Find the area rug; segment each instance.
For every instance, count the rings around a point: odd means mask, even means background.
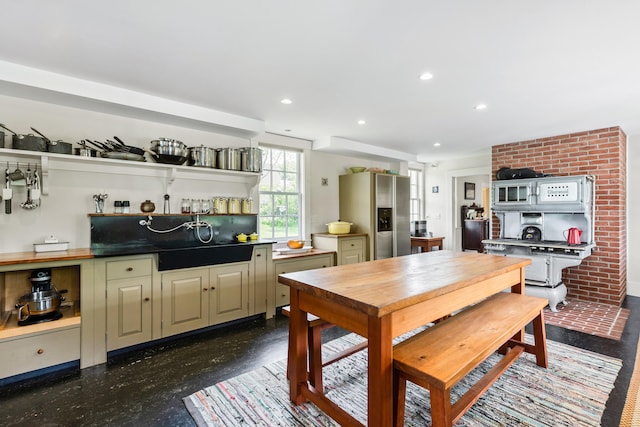
[[[558,304],[557,308],[558,312],[553,312],[548,308],[545,309],[545,323],[589,334],[616,340],[620,340],[623,331],[630,313],[629,309],[623,308],[613,305],[594,302],[571,300],[568,305]]]
[[[640,426],[640,356],[640,341],[639,341],[633,373],[627,391],[627,395],[624,408],[621,416],[620,427],[629,427]]]
[[[619,360],[548,340],[549,369],[537,367],[534,356],[526,354],[516,361],[462,418],[456,425],[481,427],[494,426],[598,426],[607,400],[622,364]],[[295,407],[289,400],[289,388],[286,376],[286,359],[271,364],[203,389],[183,399],[188,410],[198,426],[336,426],[339,425],[310,402]],[[367,401],[366,396],[366,350],[324,368],[323,372],[326,395],[351,413],[357,419],[366,424]],[[409,383],[407,389],[405,426],[431,425],[428,391]],[[493,355],[453,389],[452,395],[455,400],[486,372],[500,356]],[[360,342],[361,338],[353,333],[325,344],[323,350],[325,356]]]

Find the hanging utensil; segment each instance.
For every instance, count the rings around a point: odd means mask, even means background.
[[[19,164],[17,164],[16,169],[15,171],[10,173],[9,176],[12,182],[12,185],[17,186],[25,186],[26,184],[25,176],[23,172],[19,169]]]
[[[33,202],[31,193],[32,191],[32,173],[30,167],[30,165],[28,165],[26,177],[27,187],[27,200],[20,205],[22,208],[30,210],[35,208],[38,206]]]
[[[3,188],[2,195],[5,205],[5,214],[11,214],[11,204],[12,194],[11,183],[9,165],[7,161],[7,167],[5,172],[6,176],[5,188]]]
[[[38,170],[37,165],[36,167],[33,176],[33,180],[31,192],[31,197],[38,208],[40,205],[41,193]]]

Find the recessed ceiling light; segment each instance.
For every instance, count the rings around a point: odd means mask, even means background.
[[[437,142],[436,141],[433,145],[435,146],[433,147],[440,147],[441,145],[441,143]]]
[[[422,74],[419,77],[420,80],[429,80],[433,78],[433,74],[430,73],[430,72],[426,72]]]
[[[364,120],[358,120],[357,123],[358,125],[362,125],[366,124],[366,121]]]
[[[475,106],[474,109],[479,110],[483,110],[487,108],[487,105],[485,104],[479,104]]]
[[[292,100],[287,98],[285,98],[280,101],[282,104],[286,104],[287,105],[292,104]]]
[[[289,129],[284,129],[285,132],[290,132],[293,130]]]

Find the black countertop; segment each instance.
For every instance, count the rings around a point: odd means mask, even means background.
[[[235,242],[208,244],[194,244],[185,246],[186,241],[179,244],[168,242],[142,244],[138,242],[134,242],[125,244],[94,245],[90,247],[92,253],[96,258],[105,257],[134,255],[154,253],[179,253],[182,251],[190,251],[201,249],[210,249],[215,248],[222,251],[224,248],[251,247],[258,245],[271,244],[275,243],[274,241],[259,239],[261,240],[249,240],[246,242]]]

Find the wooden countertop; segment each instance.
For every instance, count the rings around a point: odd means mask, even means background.
[[[77,249],[70,249],[65,251],[45,252],[24,252],[0,253],[0,266],[18,264],[23,264],[71,260],[90,259],[95,257],[90,248],[79,248]],[[307,253],[301,253],[284,255],[280,255],[274,252],[273,257],[274,260],[283,260],[332,253],[332,251],[328,251],[317,249],[312,249]]]
[[[317,255],[332,254],[336,252],[330,251],[317,249],[313,248],[309,252],[305,253],[298,253],[283,255],[279,254],[274,250],[272,258],[274,261],[279,260],[287,260],[291,259],[307,257]]]
[[[367,233],[356,233],[340,234],[320,233],[312,233],[312,236],[330,237],[333,238],[345,238],[354,237],[367,236]]]
[[[79,248],[77,249],[70,249],[65,251],[43,252],[36,252],[32,251],[28,252],[0,253],[0,266],[7,265],[58,261],[88,259],[94,258],[93,254],[89,248]]]

